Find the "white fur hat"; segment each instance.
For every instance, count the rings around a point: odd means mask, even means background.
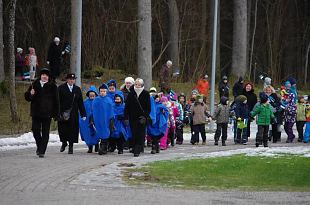
[[[55,37],[54,40],[54,42],[60,42],[60,38],[59,37]]]
[[[168,60],[166,64],[168,65],[172,65],[172,61],[170,60]]]
[[[20,53],[24,50],[21,48],[17,48],[17,52]]]
[[[125,79],[125,83],[129,82],[133,84],[135,83],[135,82],[134,78],[130,77],[126,77]]]

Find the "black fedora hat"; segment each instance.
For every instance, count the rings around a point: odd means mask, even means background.
[[[76,75],[73,73],[68,73],[66,77],[66,79],[76,79]]]

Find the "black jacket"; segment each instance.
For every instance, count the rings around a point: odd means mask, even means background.
[[[65,110],[70,109],[72,104],[72,110],[70,114],[70,118],[68,121],[64,122],[58,122],[58,128],[60,139],[61,142],[65,142],[67,141],[71,142],[76,143],[78,142],[79,126],[79,113],[82,117],[86,117],[86,113],[83,101],[82,93],[80,87],[73,85],[73,89],[71,93],[69,89],[69,88],[66,82],[58,87],[59,96],[60,108],[60,113],[64,112]],[[74,96],[74,101],[73,99]]]
[[[219,85],[219,91],[220,97],[224,96],[228,98],[229,98],[229,88],[230,90],[228,83],[224,83],[223,80],[222,80]]]
[[[31,109],[30,114],[32,117],[49,118],[55,118],[58,116],[59,106],[57,87],[54,83],[50,81],[44,84],[42,88],[39,78],[32,83],[32,84],[25,93],[24,95],[26,101],[31,102]],[[35,94],[31,96],[30,92],[32,88],[35,90]]]
[[[257,95],[255,94],[253,88],[252,90],[248,92],[244,89],[243,91],[243,95],[247,97],[247,103],[249,111],[250,112],[252,111],[257,102]]]
[[[242,83],[239,81],[238,81],[234,84],[233,89],[233,95],[235,98],[243,93],[243,83]]]
[[[149,115],[151,110],[150,96],[148,91],[144,90],[141,93],[138,98],[136,92],[134,91],[134,87],[133,85],[130,89],[130,93],[129,91],[125,104],[125,118],[130,120],[131,121],[136,121],[138,120],[140,116],[144,116],[149,119]],[[139,105],[138,101],[138,99],[142,108],[142,110]]]
[[[58,46],[53,42],[52,42],[49,47],[48,52],[48,56],[47,61],[49,61],[51,66],[60,66],[61,62],[62,49],[61,46],[62,45],[58,45]]]

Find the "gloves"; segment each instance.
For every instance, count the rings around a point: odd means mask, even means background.
[[[86,119],[86,117],[82,117],[82,120],[85,121]]]
[[[111,119],[109,124],[109,128],[111,132],[114,132],[115,130],[114,121],[115,120]]]

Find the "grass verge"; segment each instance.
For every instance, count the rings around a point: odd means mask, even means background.
[[[226,189],[234,189],[248,191],[310,191],[310,163],[309,158],[297,156],[288,155],[276,158],[266,157],[249,157],[242,155],[234,155],[236,156],[215,158],[203,159],[161,161],[148,164],[141,168],[130,170],[126,173],[126,178],[129,183],[140,184],[154,184],[172,187],[177,187],[189,189],[209,189],[213,190]]]

